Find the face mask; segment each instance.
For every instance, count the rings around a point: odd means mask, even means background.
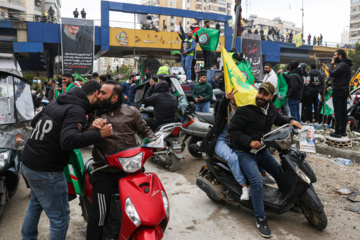
[[[33,83],[36,83],[37,81],[38,80],[33,80]]]

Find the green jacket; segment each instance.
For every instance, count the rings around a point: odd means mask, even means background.
[[[198,101],[202,103],[211,101],[213,96],[213,93],[211,84],[207,82],[203,83],[198,82],[194,87],[193,92],[193,99],[197,98],[201,96],[203,97],[203,99],[202,101]]]
[[[41,96],[42,94],[42,87],[40,83],[33,83],[31,86],[31,90],[37,91],[36,92],[35,94],[38,95],[40,93]]]

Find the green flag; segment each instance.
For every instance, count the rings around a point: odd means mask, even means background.
[[[278,76],[278,93],[277,95],[274,103],[277,108],[281,108],[284,103],[285,103],[286,99],[286,97],[288,89],[288,85],[282,73],[281,72]]]
[[[75,82],[77,79],[81,79],[83,82],[84,83],[87,81],[86,78],[81,75],[75,71],[74,74],[74,78]]]
[[[244,76],[246,81],[251,85],[253,85],[255,81],[255,78],[252,73],[252,69],[248,61],[247,60],[243,60],[237,64],[237,66]]]
[[[332,87],[330,90],[326,92],[325,97],[325,116],[334,114],[334,110],[332,94],[333,92]],[[321,114],[323,114],[323,107],[321,110]]]
[[[200,47],[203,49],[201,50],[210,51],[214,51],[217,49],[219,41],[220,34],[220,30],[214,29],[204,28],[200,28],[196,33],[198,36]]]
[[[143,78],[145,78],[145,72],[144,61],[142,61],[141,66],[141,71],[140,76]]]

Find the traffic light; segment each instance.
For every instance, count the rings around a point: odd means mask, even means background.
[[[40,60],[43,64],[43,69],[44,67],[47,71],[48,80],[50,77],[50,70],[51,72],[50,66],[51,62],[50,61],[50,57],[49,50],[47,49],[43,51],[40,55]]]

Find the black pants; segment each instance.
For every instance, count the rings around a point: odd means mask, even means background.
[[[204,64],[204,68],[206,69],[210,69],[212,67],[211,64],[213,60],[212,57],[212,52],[207,51],[203,50]]]
[[[144,119],[148,126],[154,131],[156,130],[156,128],[161,124],[159,123],[155,120],[156,119],[151,118],[146,118]]]
[[[345,89],[346,90],[333,90],[333,101],[335,116],[336,123],[335,124],[335,133],[339,134],[344,133],[346,132],[347,116],[347,99],[349,95],[349,90]]]
[[[309,121],[311,124],[312,120],[312,101],[310,91],[308,90],[303,92],[302,105],[302,120],[305,122]]]
[[[312,91],[311,92],[311,101],[314,108],[314,116],[315,122],[321,123],[319,122],[321,122],[320,117],[319,104],[319,100],[318,96],[319,92],[318,90],[314,90]]]
[[[194,81],[196,80],[196,74],[195,70],[196,60],[197,59],[193,58],[191,69],[191,80]]]
[[[114,173],[97,171],[90,176],[90,183],[92,184],[93,190],[92,202],[93,210],[91,215],[90,215],[87,227],[87,240],[102,240],[103,229],[109,214],[110,205],[111,199],[111,194],[114,192],[118,192],[118,182],[120,178],[126,176],[123,172],[118,172]]]

